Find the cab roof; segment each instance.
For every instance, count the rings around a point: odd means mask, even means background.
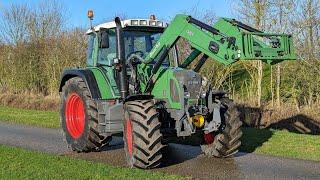
[[[129,19],[121,21],[121,24],[123,28],[130,26],[133,27],[148,27],[159,28],[163,29],[167,27],[167,23],[163,22],[163,21],[147,19]],[[101,29],[109,29],[117,27],[114,21],[110,21],[112,22],[107,22],[96,26],[92,29],[87,30],[86,34],[91,34],[94,28],[94,31],[98,31]]]

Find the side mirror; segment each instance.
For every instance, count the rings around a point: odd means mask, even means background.
[[[109,48],[109,36],[108,31],[104,30],[100,30],[100,35],[99,48],[106,49],[104,48]]]

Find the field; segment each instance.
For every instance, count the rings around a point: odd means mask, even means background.
[[[59,115],[57,112],[48,111],[30,110],[8,107],[0,106],[0,120],[3,121],[29,125],[40,127],[51,128],[57,128],[60,126]]]
[[[320,161],[320,137],[317,135],[310,135],[298,134],[289,132],[282,130],[265,129],[243,128],[243,133],[241,151],[250,153],[265,154],[269,155],[286,157]],[[32,110],[28,110],[16,108],[4,107],[0,107],[0,120],[3,121],[16,123],[30,125],[39,127],[54,128],[59,128],[59,116],[58,112],[46,111]]]
[[[156,172],[145,171],[141,170],[110,166],[103,164],[90,162],[85,160],[73,159],[68,157],[51,155],[49,154],[31,151],[0,145],[0,179],[116,179],[183,179],[182,177],[174,176]]]

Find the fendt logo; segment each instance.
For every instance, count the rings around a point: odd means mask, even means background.
[[[193,36],[194,34],[192,31],[187,29],[186,32],[189,36]]]

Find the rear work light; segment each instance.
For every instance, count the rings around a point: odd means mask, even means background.
[[[149,21],[149,25],[152,26],[157,26],[157,22],[155,21]]]
[[[131,20],[131,25],[137,25],[135,26],[139,25],[139,21],[137,20]]]
[[[147,20],[140,20],[140,25],[146,26],[147,24]]]

